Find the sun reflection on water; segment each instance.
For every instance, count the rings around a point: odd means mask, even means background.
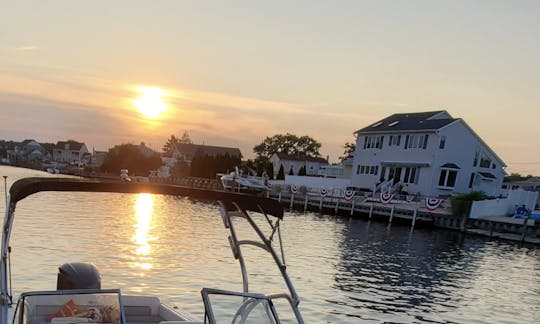
[[[150,258],[151,249],[150,242],[156,239],[149,234],[153,224],[153,217],[154,202],[151,194],[139,194],[136,199],[135,210],[135,222],[136,220],[135,229],[135,234],[133,237],[133,241],[136,246],[135,253],[137,257],[134,263],[136,267],[142,270],[148,270],[152,268],[151,257]]]

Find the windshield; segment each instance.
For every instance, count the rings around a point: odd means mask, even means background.
[[[119,290],[66,290],[62,291],[48,291],[34,292],[22,294],[17,305],[16,313],[14,317],[13,324],[59,324],[90,323],[125,323]]]

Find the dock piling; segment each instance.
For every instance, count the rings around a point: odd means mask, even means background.
[[[354,213],[355,204],[355,200],[353,199],[351,204],[351,208],[350,215],[352,216]]]
[[[418,209],[415,209],[413,213],[413,216],[411,226],[411,232],[414,229],[417,216]]]
[[[292,193],[291,196],[290,206],[290,210],[292,211],[294,202],[294,193]]]
[[[392,206],[389,219],[389,224],[391,224],[393,219],[395,209],[395,205],[392,205]]]
[[[335,210],[334,209],[335,214],[337,214],[339,205],[340,199],[338,198],[336,203]]]
[[[373,203],[371,203],[369,213],[369,219],[373,218],[372,217],[373,209],[374,206]]]
[[[304,208],[304,213],[308,212],[307,211],[308,201],[308,197],[307,193],[305,197]]]

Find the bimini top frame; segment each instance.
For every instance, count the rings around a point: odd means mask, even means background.
[[[14,215],[17,203],[23,199],[33,194],[44,191],[75,192],[103,192],[126,193],[147,193],[180,196],[185,196],[208,201],[222,201],[222,208],[229,210],[236,210],[237,206],[233,202],[240,204],[245,210],[259,211],[261,207],[265,209],[267,213],[279,219],[283,219],[283,210],[277,201],[270,199],[232,192],[201,189],[182,186],[163,184],[128,182],[103,179],[61,178],[38,177],[19,179],[10,188],[6,204],[6,208],[2,232],[0,275],[1,284],[0,289],[1,323],[7,323],[8,309],[13,302],[10,291],[9,258],[10,250],[9,243],[14,219]]]
[[[290,293],[284,293],[274,294],[266,296],[269,300],[279,298],[283,298],[287,300],[291,306],[298,323],[304,323],[302,316],[299,310],[299,298],[286,270],[285,258],[282,239],[281,237],[280,222],[283,218],[270,219],[271,214],[262,205],[258,206],[258,210],[250,210],[240,203],[234,202],[233,203],[237,210],[233,211],[225,204],[220,200],[222,217],[225,228],[230,230],[229,242],[235,259],[238,259],[241,269],[243,281],[243,294],[249,294],[249,276],[241,247],[247,245],[255,246],[269,253],[272,257],[284,280]],[[234,227],[233,217],[237,217],[245,219],[258,236],[259,241],[251,240],[240,240]],[[250,211],[254,211],[263,215],[271,230],[267,237],[262,230],[261,230],[250,213]],[[203,294],[207,315],[211,315],[212,312]],[[274,242],[278,243],[280,252],[279,254],[275,251],[272,245]]]

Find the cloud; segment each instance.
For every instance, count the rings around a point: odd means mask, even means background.
[[[40,49],[38,46],[30,45],[25,45],[27,46],[22,46],[16,47],[16,51],[21,51],[25,52],[32,51],[36,51]]]

